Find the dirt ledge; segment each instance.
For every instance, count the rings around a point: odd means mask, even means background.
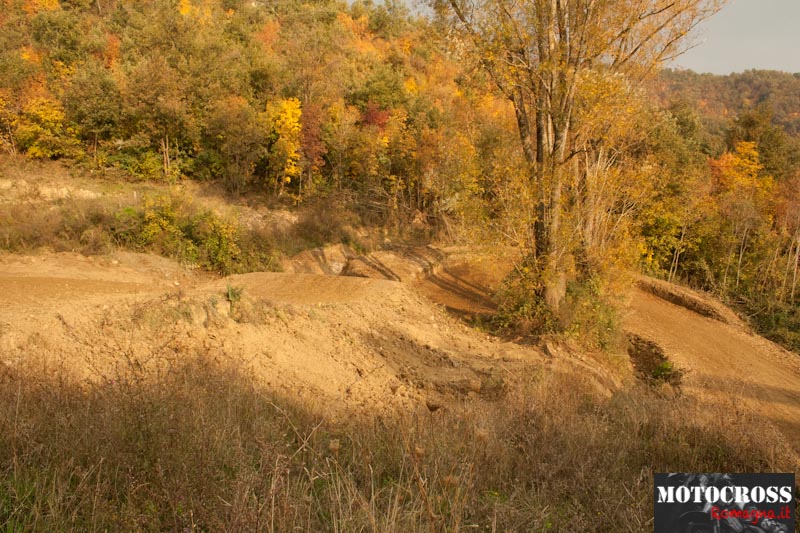
[[[733,311],[722,304],[711,299],[693,290],[660,280],[643,276],[638,278],[636,284],[640,289],[661,299],[689,310],[702,316],[727,324],[736,326],[749,331],[749,326]]]

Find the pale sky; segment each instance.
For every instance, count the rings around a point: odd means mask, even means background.
[[[793,73],[800,72],[800,0],[732,0],[723,10],[697,30],[693,40],[698,45],[675,61],[675,66],[701,72],[724,74],[752,69],[782,70]]]

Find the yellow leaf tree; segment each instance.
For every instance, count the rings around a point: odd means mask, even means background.
[[[620,77],[636,84],[661,64],[681,52],[682,42],[692,29],[721,8],[723,0],[532,0],[521,2],[510,0],[431,0],[437,12],[463,31],[466,42],[471,43],[478,59],[503,95],[513,103],[521,147],[528,165],[530,181],[538,194],[533,235],[528,257],[541,280],[541,294],[551,312],[557,312],[566,295],[566,278],[575,253],[580,251],[570,236],[580,232],[580,228],[572,227],[574,218],[562,216],[570,194],[569,174],[575,172],[573,158],[603,143],[604,127],[592,128],[593,136],[587,138],[577,107],[579,99],[587,94],[581,86],[588,77],[603,78]]]
[[[772,210],[769,205],[774,187],[773,177],[764,174],[758,150],[755,142],[738,142],[734,151],[723,154],[720,158],[712,163],[712,169],[717,181],[718,203],[721,214],[726,222],[727,231],[723,238],[728,250],[722,282],[724,287],[728,287],[731,270],[735,262],[736,271],[734,285],[737,289],[741,281],[743,261],[749,245],[756,234],[770,224]]]
[[[298,198],[303,195],[301,179],[302,171],[300,164],[301,155],[302,110],[300,101],[296,98],[288,98],[269,104],[267,110],[266,117],[271,137],[270,165],[274,173],[276,187],[281,195],[285,190],[286,186],[296,182]]]

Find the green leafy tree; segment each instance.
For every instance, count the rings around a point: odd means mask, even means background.
[[[70,79],[67,85],[62,98],[68,120],[76,126],[79,135],[83,140],[91,143],[95,159],[97,159],[98,144],[103,141],[109,141],[114,135],[118,134],[121,120],[122,97],[116,81],[108,70],[101,64],[95,61],[90,61],[81,66]]]

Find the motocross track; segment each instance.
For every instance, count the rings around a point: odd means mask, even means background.
[[[701,315],[686,308],[669,302],[640,288],[633,290],[624,320],[626,330],[657,343],[677,368],[683,370],[682,387],[685,392],[696,395],[707,402],[728,406],[731,412],[743,409],[751,409],[783,431],[795,449],[800,450],[800,357],[761,337],[753,334],[740,324],[731,324]],[[720,420],[721,425],[726,425],[726,420]]]
[[[0,363],[67,372],[82,380],[109,380],[125,372],[126,366],[158,368],[188,353],[203,353],[235,362],[257,373],[277,393],[301,399],[332,416],[350,416],[352,412],[431,411],[465,401],[496,401],[521,382],[533,379],[544,370],[589,375],[601,393],[609,393],[626,379],[590,355],[547,343],[543,350],[491,337],[458,319],[474,323],[496,310],[490,296],[506,272],[507,260],[471,253],[423,248],[358,257],[338,246],[293,258],[287,273],[256,273],[220,279],[184,269],[172,261],[148,255],[121,252],[108,257],[84,257],[77,254],[0,255]],[[681,390],[707,402],[728,406],[731,410],[752,409],[779,427],[800,450],[800,358],[753,334],[728,311],[706,297],[681,289],[633,288],[624,317],[625,330],[658,344],[683,373]],[[703,317],[696,306],[668,302],[694,301],[719,310]]]
[[[622,314],[623,328],[628,335],[634,335],[655,343],[682,374],[680,389],[706,402],[723,406],[732,413],[750,409],[780,429],[796,450],[800,451],[800,357],[753,333],[735,313],[709,296],[663,282],[643,279],[629,293]],[[451,253],[435,268],[426,268],[424,275],[414,278],[414,284],[426,297],[448,309],[454,315],[474,321],[491,314],[497,309],[491,299],[491,292],[497,288],[511,263],[509,257]],[[384,253],[383,263],[392,263],[389,259],[398,254]],[[567,354],[561,353],[561,357],[581,358],[577,353]]]
[[[278,395],[286,395],[334,418],[361,413],[433,411],[468,400],[497,401],[519,382],[536,376],[545,359],[538,350],[491,338],[465,326],[402,282],[310,273],[255,273],[218,279],[184,269],[170,260],[143,254],[117,253],[110,257],[86,257],[70,253],[46,253],[36,256],[0,255],[0,364],[30,370],[32,375],[61,372],[81,381],[120,382],[133,370],[156,371],[192,354],[203,354],[251,370]]]

